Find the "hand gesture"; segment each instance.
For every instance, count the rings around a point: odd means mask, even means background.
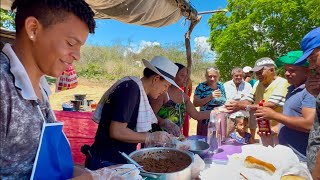
[[[227,111],[227,113],[232,113],[240,110],[239,102],[235,101],[230,101],[229,103],[225,104],[225,107]]]
[[[269,107],[262,107],[264,106],[260,107],[262,106],[258,107],[257,108],[255,115],[258,118],[262,117],[260,118],[271,119],[275,119],[274,116],[278,113],[276,112],[272,109]]]
[[[181,133],[180,127],[168,119],[164,119],[164,122],[162,128],[164,128],[168,133],[173,135],[177,137],[179,137]]]
[[[218,90],[213,91],[211,95],[212,98],[220,98],[221,97],[221,93],[220,90],[216,89]]]
[[[145,142],[145,146],[148,147],[155,147],[159,146],[162,147],[167,144],[172,144],[172,140],[171,135],[164,131],[155,131],[157,132],[149,133],[148,132]]]

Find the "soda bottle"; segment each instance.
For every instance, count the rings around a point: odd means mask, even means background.
[[[212,112],[210,115],[210,119],[208,123],[207,138],[207,142],[209,145],[211,150],[217,149],[216,148],[216,134],[215,119],[216,121],[215,113]]]
[[[271,133],[271,131],[270,120],[258,117],[257,117],[258,131],[261,133],[265,133],[263,134],[270,135]],[[263,107],[263,105],[265,101],[266,100],[261,100],[259,103],[260,108],[262,105]]]

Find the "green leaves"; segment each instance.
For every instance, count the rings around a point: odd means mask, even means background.
[[[0,10],[0,18],[1,16],[0,26],[8,29],[12,29],[11,30],[15,28],[14,20],[15,14],[14,12],[2,9],[1,7]]]
[[[221,72],[221,80],[225,81],[230,79],[230,72],[233,67],[243,67],[247,65],[253,66],[255,61],[260,58],[266,56],[275,59],[288,51],[300,49],[300,41],[306,33],[315,27],[320,25],[319,6],[319,0],[289,0],[285,1],[281,0],[228,0],[228,7],[229,13],[225,14],[215,14],[208,20],[211,30],[209,41],[211,44],[211,48],[218,53],[216,64]]]

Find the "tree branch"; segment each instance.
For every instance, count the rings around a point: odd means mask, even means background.
[[[203,16],[197,16],[197,18],[191,21],[191,23],[188,30],[185,34],[185,44],[186,48],[187,64],[187,83],[189,82],[190,77],[191,73],[192,61],[191,53],[190,38],[192,32],[194,28],[200,21],[202,17]],[[188,91],[188,84],[186,84],[184,86],[184,92],[187,93]]]

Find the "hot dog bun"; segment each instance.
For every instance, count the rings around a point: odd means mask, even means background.
[[[264,170],[270,174],[271,175],[273,175],[276,170],[276,168],[271,164],[264,161],[258,159],[251,156],[247,156],[244,162],[245,166],[245,167],[250,168],[256,168]]]
[[[304,178],[299,176],[291,175],[284,175],[286,176],[282,176],[280,180],[307,180]]]

